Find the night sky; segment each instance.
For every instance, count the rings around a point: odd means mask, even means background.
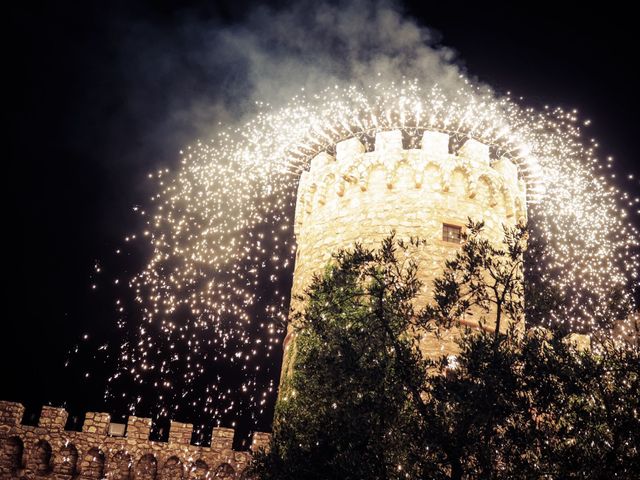
[[[144,252],[113,259],[123,237],[141,225],[131,207],[144,204],[152,191],[147,172],[177,165],[179,148],[216,130],[209,107],[238,96],[247,88],[243,65],[216,55],[203,62],[202,48],[190,25],[206,30],[241,24],[253,6],[249,1],[218,2],[160,1],[136,2],[23,2],[9,11],[8,62],[4,62],[4,77],[11,84],[5,91],[5,137],[10,145],[4,160],[7,201],[5,228],[5,311],[0,346],[2,371],[0,399],[19,401],[28,406],[27,419],[43,404],[66,405],[73,417],[94,409],[123,415],[122,406],[102,402],[103,385],[110,368],[95,351],[99,345],[118,342],[112,292],[94,272],[97,261],[108,278],[126,278],[144,262]],[[440,43],[454,49],[466,74],[502,92],[510,91],[531,106],[558,105],[579,110],[582,117],[593,120],[587,134],[599,139],[601,154],[615,156],[618,184],[631,193],[640,193],[637,180],[627,180],[627,174],[640,175],[638,130],[638,48],[636,16],[609,2],[596,9],[579,8],[558,10],[558,2],[544,5],[538,2],[525,9],[479,2],[467,6],[462,3],[417,1],[403,3],[407,17],[440,33]],[[269,429],[267,419],[256,425],[239,418],[240,428]],[[68,369],[64,366],[76,344],[82,346]],[[242,114],[240,103],[226,107],[228,112]],[[87,379],[82,376],[88,367],[92,375]],[[277,357],[270,369],[277,373]]]

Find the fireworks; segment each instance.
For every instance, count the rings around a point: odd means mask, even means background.
[[[293,214],[298,177],[315,153],[332,150],[336,142],[356,136],[371,150],[375,131],[402,130],[406,148],[416,148],[425,129],[450,133],[454,145],[472,137],[490,146],[493,157],[511,157],[528,187],[528,205],[536,262],[530,266],[532,276],[543,287],[557,292],[564,300],[550,310],[546,319],[550,323],[566,322],[573,329],[601,329],[614,294],[618,305],[633,304],[633,290],[636,286],[638,233],[628,221],[620,202],[632,206],[639,203],[607,182],[607,164],[597,160],[595,142],[583,140],[577,112],[547,109],[540,112],[521,107],[509,97],[498,98],[468,84],[452,96],[435,87],[424,91],[416,80],[394,84],[344,88],[335,87],[318,94],[301,93],[283,108],[275,110],[266,105],[258,105],[260,113],[240,128],[221,132],[212,141],[199,143],[183,150],[180,168],[175,174],[164,170],[151,175],[159,185],[148,209],[139,210],[146,222],[143,231],[126,239],[147,241],[152,249],[147,266],[129,281],[141,313],[135,335],[121,346],[122,364],[112,381],[125,373],[135,382],[157,386],[158,415],[166,415],[177,397],[187,398],[189,405],[216,416],[239,407],[217,383],[200,381],[210,363],[222,362],[235,365],[242,392],[248,394],[245,405],[260,411],[273,392],[273,382],[262,388],[255,379],[263,358],[280,355],[279,341],[287,315],[289,291],[294,259]]]

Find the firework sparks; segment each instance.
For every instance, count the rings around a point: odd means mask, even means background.
[[[454,143],[471,137],[489,145],[495,158],[506,156],[515,162],[526,185],[532,236],[543,246],[534,250],[538,260],[530,268],[537,281],[561,295],[564,301],[549,312],[548,323],[566,322],[573,329],[602,329],[615,291],[619,302],[633,307],[633,291],[636,287],[638,234],[619,203],[635,206],[638,202],[608,183],[605,163],[598,160],[596,142],[583,140],[577,112],[558,109],[533,110],[522,107],[508,97],[499,98],[468,85],[452,97],[435,87],[424,91],[416,80],[396,84],[329,89],[319,95],[300,94],[285,107],[274,112],[267,106],[242,128],[220,132],[216,138],[184,149],[178,172],[159,171],[152,175],[159,185],[148,209],[139,212],[145,219],[144,231],[127,239],[148,242],[152,251],[146,267],[129,281],[142,315],[133,338],[121,345],[121,368],[111,379],[126,375],[138,384],[152,381],[158,390],[158,415],[165,416],[176,398],[188,397],[190,406],[217,415],[240,407],[216,383],[203,385],[200,380],[209,363],[222,362],[236,365],[243,378],[241,389],[248,397],[246,404],[260,413],[275,389],[273,383],[263,387],[254,380],[261,363],[254,360],[280,354],[278,345],[287,316],[289,284],[294,263],[293,214],[298,177],[315,153],[332,150],[338,141],[357,136],[370,150],[376,131],[402,130],[406,148],[416,148],[425,129],[449,133]],[[141,400],[137,398],[130,400],[133,407]]]

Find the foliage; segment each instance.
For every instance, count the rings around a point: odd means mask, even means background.
[[[405,244],[391,237],[385,240],[379,250],[371,251],[357,245],[351,252],[341,251],[322,277],[316,277],[308,291],[306,311],[293,320],[298,327],[295,343],[295,368],[290,377],[283,380],[274,426],[274,441],[269,454],[258,458],[260,478],[297,479],[328,479],[394,478],[399,465],[408,464],[408,451],[397,446],[411,444],[417,418],[412,406],[411,395],[419,395],[420,391],[412,392],[407,386],[413,386],[411,379],[423,379],[426,365],[416,348],[415,338],[406,332],[421,325],[422,319],[416,315],[411,302],[418,292],[417,267],[413,260],[397,261],[399,250],[403,255],[418,243]]]
[[[504,237],[502,245],[496,245],[481,234],[485,223],[469,221],[460,249],[453,258],[445,262],[445,269],[442,275],[434,281],[434,305],[427,307],[426,315],[447,327],[469,314],[483,317],[483,323],[487,322],[484,315],[495,314],[490,320],[496,339],[503,330],[503,317],[507,317],[511,323],[518,322],[522,317],[524,308],[523,273],[523,255],[526,248],[526,231],[524,227],[504,228]]]
[[[504,248],[497,248],[481,240],[482,225],[469,223],[467,240],[434,287],[435,304],[418,312],[413,303],[421,288],[413,252],[423,244],[417,240],[403,242],[390,235],[377,250],[368,250],[357,244],[352,250],[338,252],[322,276],[315,277],[306,294],[306,308],[293,319],[296,330],[293,371],[283,379],[271,445],[255,457],[253,470],[260,479],[549,478],[634,478],[640,463],[640,400],[640,355],[637,347],[621,347],[606,342],[593,345],[592,350],[580,351],[557,335],[535,327],[524,335],[511,327],[505,334],[465,330],[460,341],[460,351],[456,358],[429,359],[422,356],[416,332],[449,326],[472,307],[517,320],[522,314],[520,271],[523,230],[506,232]]]

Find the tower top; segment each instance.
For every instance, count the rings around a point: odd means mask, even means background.
[[[474,198],[480,183],[489,190],[488,208],[502,202],[505,206],[507,218],[514,217],[516,223],[525,223],[527,218],[526,207],[527,190],[525,180],[519,176],[518,167],[507,157],[491,158],[490,147],[474,139],[468,139],[454,153],[450,147],[450,135],[441,132],[427,131],[422,133],[421,148],[403,149],[403,136],[400,130],[376,132],[374,150],[367,152],[363,142],[355,137],[339,142],[335,145],[335,156],[323,151],[317,154],[310,162],[309,170],[303,172],[299,182],[296,210],[295,233],[298,234],[301,224],[318,206],[325,205],[332,195],[343,196],[350,185],[357,185],[362,192],[370,188],[372,172],[379,169],[384,172],[386,188],[390,190],[401,188],[422,188],[425,181],[442,192],[448,192],[455,173],[462,173],[466,182],[465,187],[470,198]],[[407,184],[405,170],[409,170],[412,181]]]

